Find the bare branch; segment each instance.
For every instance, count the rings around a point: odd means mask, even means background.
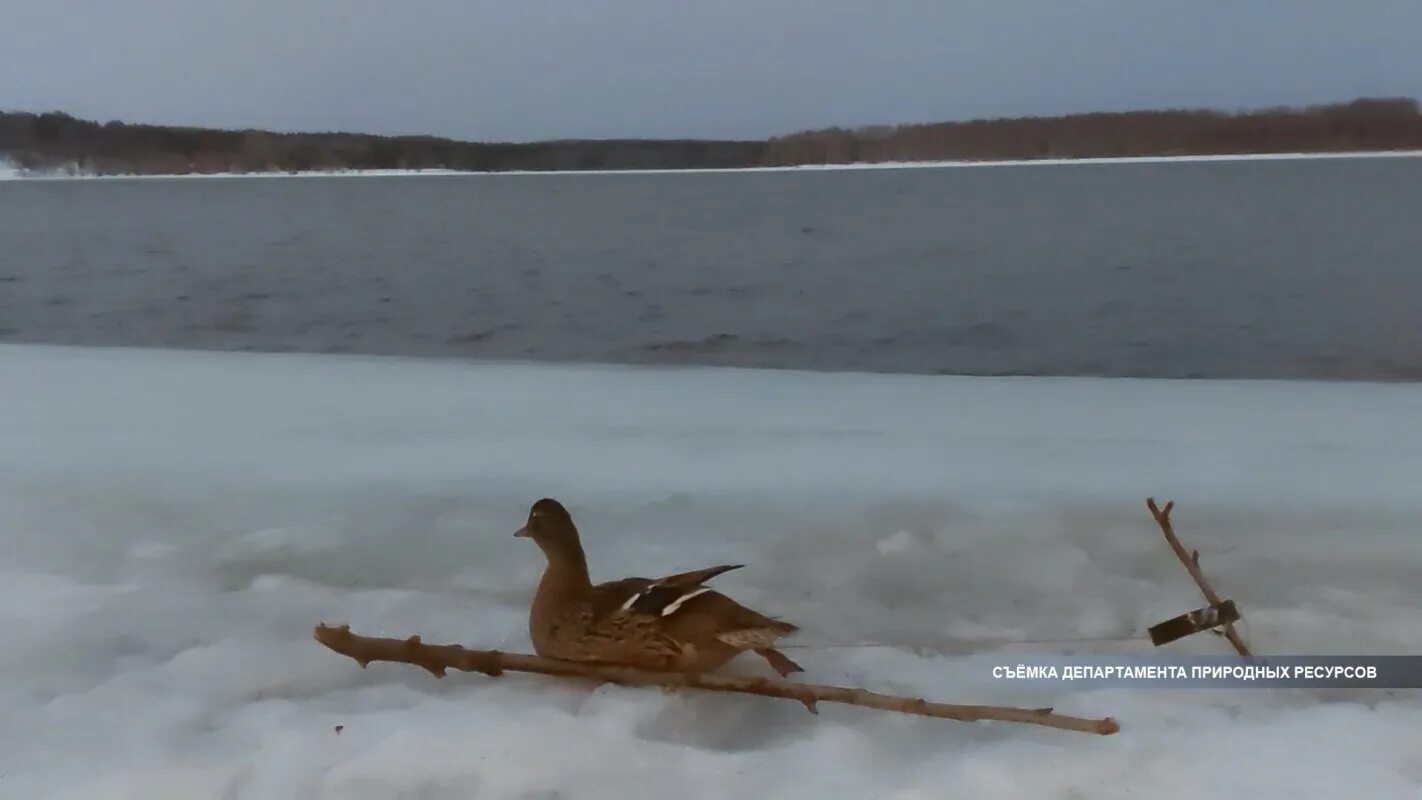
[[[315,627],[314,638],[329,649],[356,660],[362,667],[377,661],[415,664],[441,678],[450,669],[496,676],[507,670],[590,679],[627,686],[657,686],[721,691],[797,700],[814,712],[816,702],[831,702],[925,716],[966,721],[986,720],[1032,724],[1059,729],[1104,735],[1115,734],[1120,726],[1113,718],[1091,719],[1054,714],[1052,708],[1036,709],[942,704],[917,698],[886,695],[855,688],[776,681],[767,679],[645,671],[623,667],[585,664],[522,654],[467,649],[457,645],[427,645],[418,636],[402,639],[364,637],[351,633],[348,626],[332,627],[322,624]]]
[[[1207,581],[1199,565],[1199,550],[1188,551],[1179,540],[1174,531],[1170,516],[1174,506],[1173,501],[1167,502],[1163,510],[1158,506],[1153,498],[1147,498],[1147,506],[1170,546],[1211,605],[1217,605],[1223,602]],[[1251,653],[1232,623],[1225,623],[1224,628],[1224,635],[1239,654],[1250,657]]]

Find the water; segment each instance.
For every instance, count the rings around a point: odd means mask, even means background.
[[[0,182],[0,341],[638,363],[664,363],[929,373],[1420,380],[1422,372],[1422,158],[695,174]]]

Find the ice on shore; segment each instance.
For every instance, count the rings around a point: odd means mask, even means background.
[[[1243,382],[951,378],[715,370],[472,364],[412,360],[4,346],[0,364],[0,798],[433,798],[670,797],[940,798],[1418,797],[1422,787],[1417,692],[1024,689],[986,675],[986,665],[1045,652],[1149,652],[1148,641],[1008,645],[1004,640],[1128,637],[1202,602],[1145,512],[1145,496],[1177,500],[1176,524],[1222,592],[1240,602],[1254,646],[1264,653],[1415,653],[1422,600],[1422,386]],[[533,546],[511,537],[532,501],[549,494],[567,502],[582,527],[596,579],[744,562],[716,584],[740,600],[803,625],[805,678],[955,702],[1054,705],[1063,713],[1119,718],[1123,732],[1103,738],[1008,724],[964,724],[826,705],[813,717],[796,703],[744,697],[575,686],[534,675],[432,677],[411,666],[378,664],[364,670],[311,641],[315,622],[348,623],[358,632],[526,651],[525,608],[542,564]],[[1213,636],[1172,644],[1174,653],[1227,653]],[[829,648],[859,641],[890,647]]]

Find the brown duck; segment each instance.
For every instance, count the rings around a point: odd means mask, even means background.
[[[542,550],[548,561],[531,606],[528,629],[537,655],[565,660],[629,666],[658,671],[711,672],[747,649],[761,656],[783,677],[802,669],[774,647],[777,640],[795,632],[798,627],[762,615],[703,585],[710,579],[742,565],[724,565],[653,579],[634,577],[592,585],[578,531],[568,511],[554,499],[541,499],[531,507],[526,525],[514,535],[532,539]]]

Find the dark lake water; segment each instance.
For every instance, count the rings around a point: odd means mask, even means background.
[[[1422,157],[735,173],[132,180],[0,181],[0,341],[606,362],[699,364],[927,373],[1422,380]]]

